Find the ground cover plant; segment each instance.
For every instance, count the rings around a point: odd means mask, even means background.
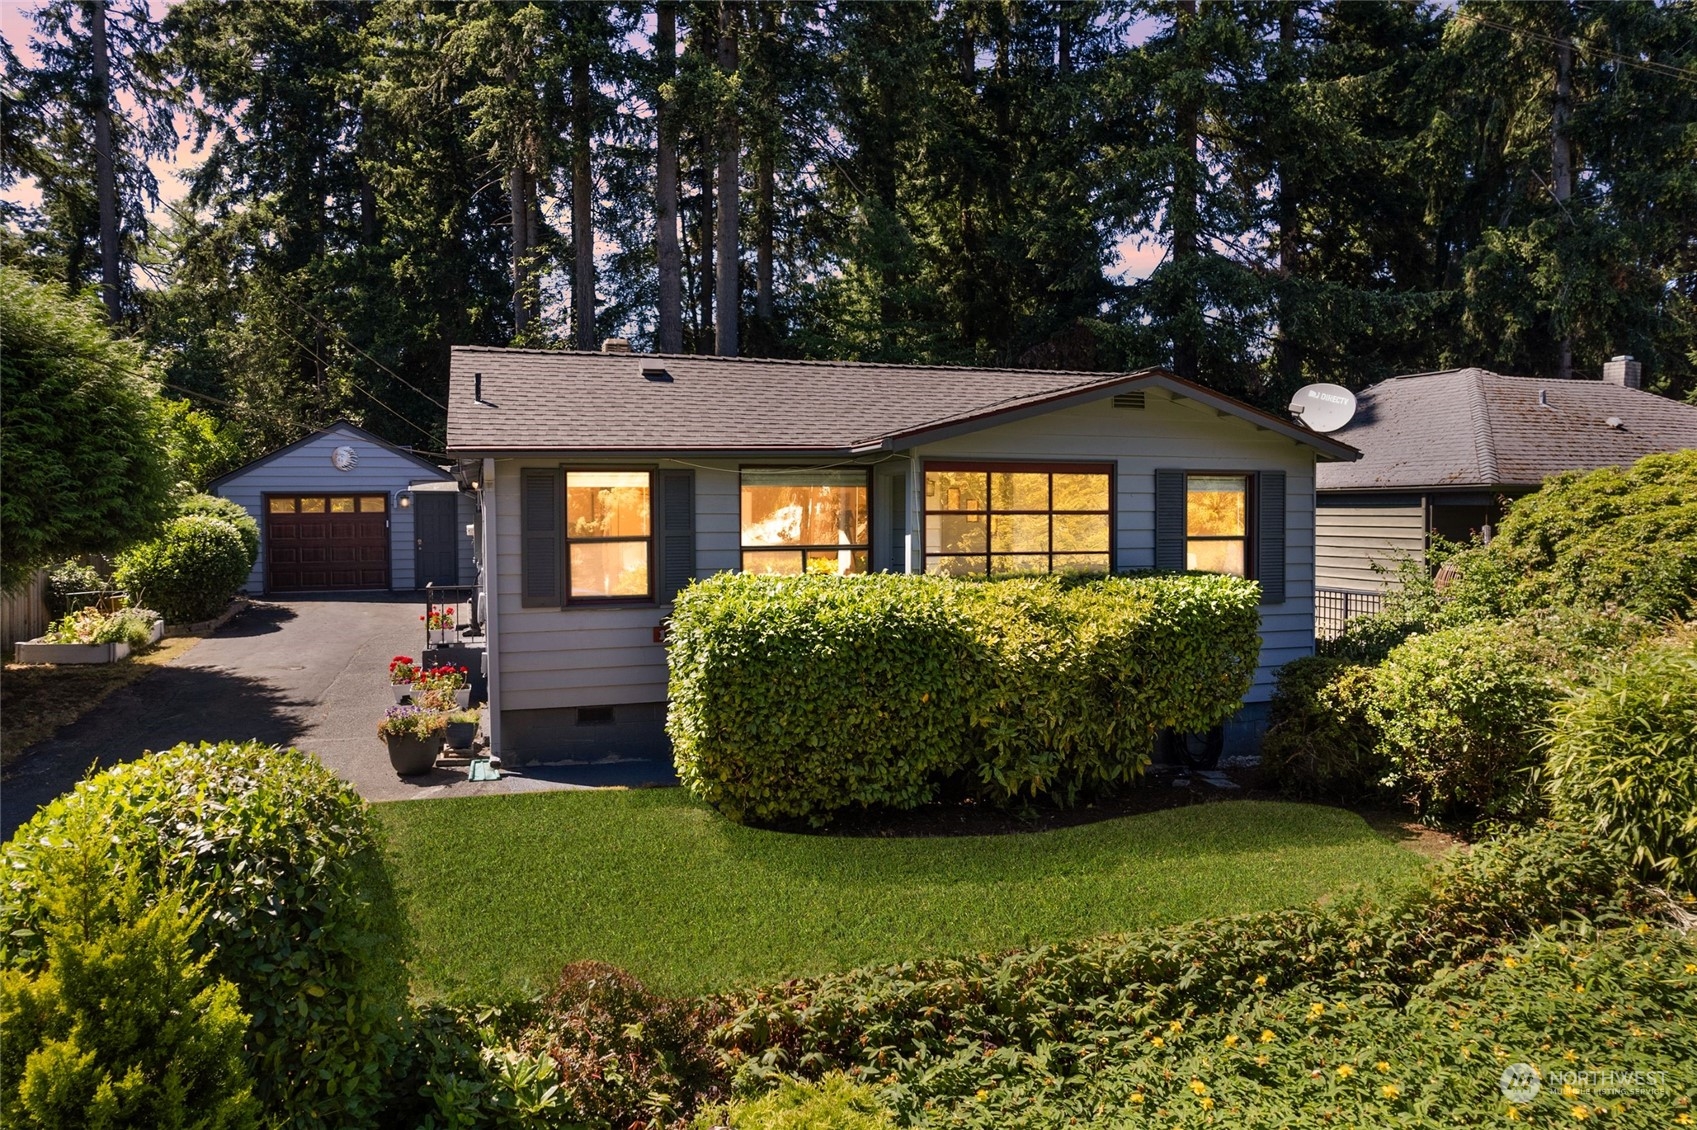
[[[568,960],[597,959],[627,970],[655,991],[674,995],[720,989],[786,975],[938,953],[985,950],[1223,913],[1298,904],[1354,886],[1396,883],[1416,874],[1422,860],[1342,810],[1272,802],[1231,802],[1182,808],[1028,835],[903,839],[794,835],[734,825],[679,790],[556,793],[378,805],[415,931],[414,988],[426,995],[540,992]],[[477,859],[475,883],[466,881],[466,859]],[[467,961],[467,938],[487,960]]]
[[[993,802],[1047,796],[1069,801],[1092,789],[1124,784],[1144,771],[1157,731],[1202,732],[1231,716],[1249,687],[1259,650],[1258,586],[1227,576],[1027,578],[985,582],[923,576],[781,577],[724,574],[679,593],[670,622],[668,729],[682,782],[735,820],[768,822],[800,817],[821,825],[844,807],[914,808],[933,799],[946,784]]]

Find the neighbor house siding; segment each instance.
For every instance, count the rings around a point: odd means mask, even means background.
[[[332,428],[293,449],[236,474],[216,486],[213,492],[243,506],[264,527],[263,497],[267,494],[386,494],[389,498],[390,546],[390,587],[398,591],[414,588],[414,536],[411,510],[398,507],[395,494],[413,482],[429,481],[429,472],[419,463],[350,430]],[[262,537],[260,556],[243,591],[253,593],[265,591],[267,548]],[[359,459],[353,469],[341,472],[331,463],[331,452],[344,445],[353,447]]]
[[[1275,670],[1289,660],[1313,653],[1314,528],[1314,456],[1311,448],[1242,420],[1226,417],[1197,402],[1151,391],[1143,408],[1119,408],[1107,399],[920,447],[921,459],[1001,459],[1040,462],[1110,462],[1116,467],[1115,567],[1121,571],[1149,569],[1155,566],[1154,479],[1156,469],[1286,472],[1286,601],[1262,608],[1262,648],[1254,684],[1245,701],[1256,704],[1270,698]],[[917,504],[922,486],[912,491]]]
[[[1345,506],[1323,496],[1315,513],[1316,584],[1323,588],[1378,592],[1399,587],[1395,574],[1399,561],[1422,558],[1426,543],[1424,506],[1419,498],[1401,497],[1380,501],[1352,497]]]

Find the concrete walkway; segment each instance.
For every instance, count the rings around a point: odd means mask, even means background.
[[[663,783],[673,780],[670,763],[636,762],[544,767],[506,772],[498,782],[469,782],[463,769],[437,769],[421,777],[399,778],[393,772],[375,728],[393,699],[385,678],[388,661],[398,653],[418,657],[423,641],[418,598],[357,596],[304,598],[258,604],[169,664],[110,695],[98,709],[25,753],[0,783],[0,837],[7,838],[44,803],[72,787],[91,765],[108,766],[184,741],[257,740],[308,749],[373,801]]]

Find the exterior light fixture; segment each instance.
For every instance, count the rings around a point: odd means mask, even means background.
[[[410,508],[412,499],[410,491],[397,492],[397,504],[399,508],[404,510]]]

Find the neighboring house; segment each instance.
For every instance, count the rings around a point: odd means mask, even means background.
[[[1248,574],[1263,586],[1262,651],[1252,690],[1229,743],[1254,735],[1279,665],[1313,650],[1313,485],[1316,460],[1355,459],[1352,447],[1161,371],[1119,374],[462,348],[453,351],[448,426],[448,452],[475,468],[481,502],[492,745],[509,762],[666,753],[664,621],[674,594],[692,580],[722,571],[974,573],[1057,569],[1217,569]]]
[[[1431,534],[1463,543],[1476,536],[1489,539],[1508,502],[1537,488],[1547,476],[1560,472],[1629,464],[1650,453],[1697,447],[1697,408],[1640,390],[1640,363],[1622,356],[1605,364],[1603,381],[1561,380],[1507,376],[1476,368],[1395,377],[1362,391],[1352,422],[1331,435],[1360,449],[1359,461],[1319,466],[1316,523],[1316,582],[1327,607],[1357,592],[1377,593],[1395,585],[1395,567],[1401,560],[1423,558]]]
[[[475,505],[445,469],[343,420],[212,481],[207,490],[241,504],[261,526],[261,553],[244,591],[256,594],[337,591],[418,589],[428,581],[447,585],[473,583],[472,540],[466,528],[476,521]]]

